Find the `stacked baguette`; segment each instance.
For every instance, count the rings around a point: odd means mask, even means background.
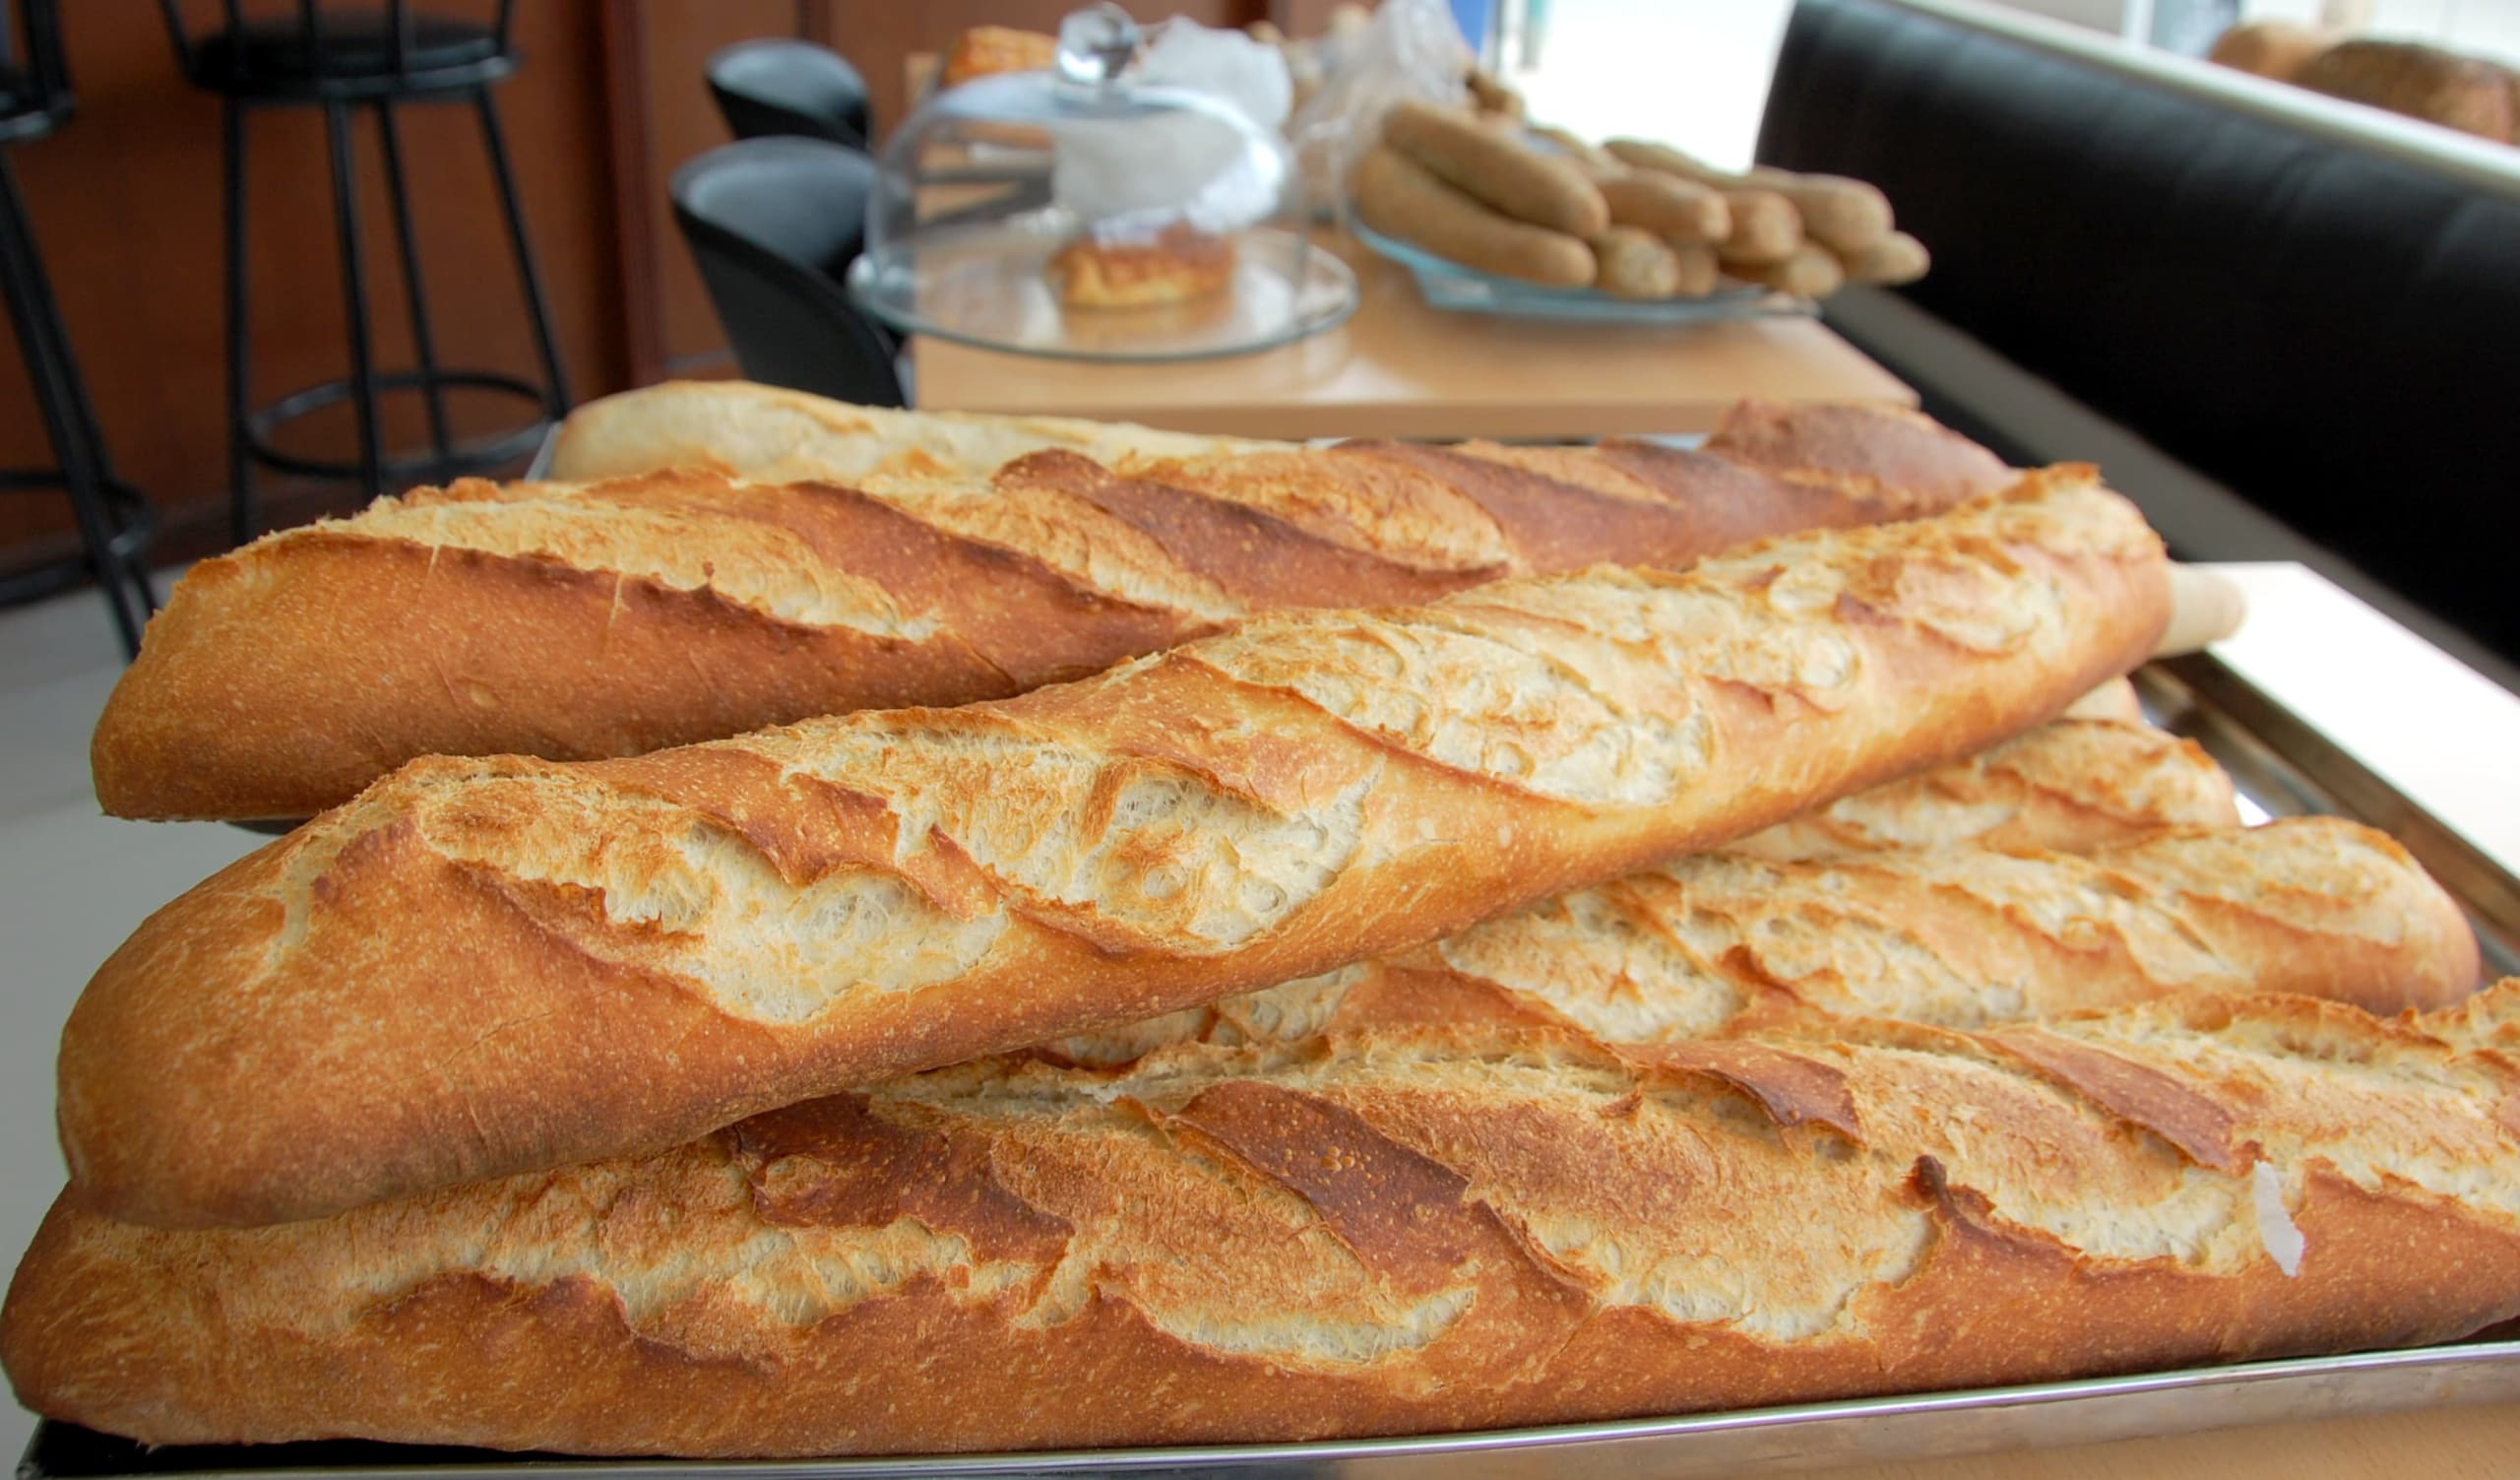
[[[959,709],[860,713],[646,756],[573,766],[513,756],[418,760],[156,914],[96,974],[64,1032],[60,1120],[71,1168],[101,1207],[178,1224],[306,1217],[432,1186],[671,1143],[801,1097],[1175,1009],[1431,941],[1482,918],[1768,827],[1809,806],[1982,748],[2042,721],[2143,657],[2168,619],[2167,560],[2141,516],[2083,470],[2057,469],[1934,520],[1791,537],[1713,557],[1678,575],[1615,569],[1495,582],[1419,609],[1270,614],[1095,678]]]
[[[2010,474],[1987,453],[1922,418],[1889,411],[1742,412],[1740,451],[1720,434],[1702,454],[1632,442],[1582,450],[1363,443],[1314,450],[1207,442],[1126,427],[866,411],[760,386],[663,386],[583,408],[563,429],[555,472],[569,484],[465,483],[383,500],[359,516],[279,533],[188,572],[105,709],[92,748],[97,793],[108,812],[142,817],[297,818],[342,803],[404,761],[430,754],[627,755],[848,710],[969,703],[1084,676],[1275,609],[1415,603],[1507,576],[1573,569],[1598,560],[1676,566],[1749,538],[1926,513],[2004,484]]]
[[[48,1219],[11,1291],[0,1347],[22,1396],[45,1412],[165,1443],[337,1435],[600,1453],[792,1455],[1288,1440],[1538,1424],[2114,1372],[2447,1339],[2520,1312],[2520,1142],[2510,1124],[2520,982],[2463,1008],[2396,1024],[2297,997],[2143,1005],[2106,1016],[1974,1034],[1858,1024],[1616,1055],[1575,1035],[1457,1028],[1241,1049],[1186,1046],[1116,1072],[981,1064],[782,1110],[672,1150],[494,1181],[274,1228],[181,1232],[119,1223],[66,1201]]]
[[[1410,607],[1332,611],[1237,591],[1239,623],[1082,680],[957,708],[861,713],[603,762],[447,757],[417,761],[166,907],[97,973],[64,1035],[60,1121],[73,1180],[10,1288],[0,1357],[31,1406],[155,1444],[347,1436],[613,1453],[782,1455],[1326,1437],[1617,1416],[2432,1339],[2520,1313],[2519,983],[2475,999],[2476,945],[2456,905],[2384,836],[2324,818],[2237,829],[2230,784],[2195,747],[2142,726],[2121,680],[2169,619],[2169,567],[2141,519],[2083,469],[2052,469],[1953,510],[1981,469],[1929,425],[1746,410],[1715,461],[1781,496],[1928,518],[1773,539],[1669,570],[1498,575]],[[1074,453],[1048,464],[1181,490],[1298,526],[1439,544],[1443,496],[1473,503],[1532,570],[1568,490],[1692,510],[1606,454],[1352,452],[1447,479],[1336,481],[1290,449]],[[653,459],[706,451],[725,473],[869,457],[850,431],[711,439],[705,423],[741,393],[625,437]],[[1004,517],[930,467],[812,496],[956,497],[970,519]],[[570,497],[569,556],[656,507],[614,490]],[[688,509],[778,496],[681,479]],[[1040,457],[994,476],[1014,504]],[[496,509],[546,495],[480,488]]]

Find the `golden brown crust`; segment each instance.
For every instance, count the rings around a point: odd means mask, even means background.
[[[1062,1037],[1044,1051],[1066,1062],[1120,1063],[1180,1040],[1234,1044],[1297,1040],[1317,1034],[1475,1020],[1572,1029],[1620,1046],[1670,1045],[1803,1019],[1863,1017],[1965,1030],[2148,1000],[2279,991],[2347,1001],[2379,1013],[2439,1007],[2465,998],[2479,983],[2478,945],[2458,904],[2383,834],[2333,818],[2300,818],[2256,828],[2174,827],[2089,855],[1948,846],[1795,863],[1765,863],[1732,850],[1695,856],[1484,923],[1420,950],[1225,999],[1106,1033]],[[1909,840],[1940,823],[1961,838],[1972,820],[1965,804],[1912,817]]]
[[[2016,475],[1990,452],[1920,414],[1875,408],[1789,406],[1746,400],[1730,409],[1705,446],[1708,453],[1744,466],[1770,469],[1790,479],[1818,481],[1854,492],[1917,498],[1926,506],[1983,495],[2008,485]]]
[[[1281,613],[1081,682],[969,708],[858,714],[644,757],[570,766],[522,758],[421,760],[158,913],[99,970],[66,1028],[61,1063],[62,1138],[84,1194],[125,1216],[169,1223],[269,1222],[483,1176],[671,1144],[754,1111],[897,1073],[1148,1016],[1435,940],[1481,918],[1748,833],[1848,792],[1969,753],[2041,721],[2145,655],[2168,617],[2167,560],[2133,507],[2070,468],[1935,520],[1782,539],[1665,575],[1617,571],[1494,583],[1420,610]]]
[[[1573,1037],[1469,1028],[1260,1050],[1177,1049],[1117,1075],[981,1063],[788,1109],[662,1154],[488,1183],[281,1228],[166,1233],[58,1204],[17,1273],[0,1325],[0,1354],[22,1399],[41,1412],[157,1444],[356,1437],[586,1452],[795,1455],[1285,1440],[1501,1427],[2030,1381],[2448,1339],[2520,1312],[2520,1132],[2497,1116],[2520,1070],[2475,1043],[2476,1011],[2393,1026],[2338,1005],[2271,996],[2194,1007],[2156,1005],[1995,1036],[1845,1030],[1616,1059]]]
[[[941,70],[941,85],[950,88],[983,77],[1019,72],[1046,70],[1056,64],[1057,37],[1049,33],[999,26],[979,26],[967,29],[958,35],[944,57]]]
[[[1234,239],[1176,224],[1149,241],[1106,241],[1079,237],[1053,255],[1045,269],[1063,303],[1078,308],[1130,308],[1190,302],[1222,294],[1231,286],[1237,258]]]
[[[866,483],[743,483],[743,476],[820,478],[853,466],[858,443],[895,434],[798,422],[858,410],[781,394],[727,397],[722,389],[647,405],[752,425],[757,435],[723,434],[728,472],[655,472],[583,485],[464,483],[384,500],[359,517],[279,534],[194,568],[151,626],[144,652],[110,698],[92,745],[97,795],[109,813],[148,817],[297,817],[340,804],[394,766],[419,755],[524,753],[565,760],[624,755],[853,709],[969,703],[1072,678],[1277,607],[1415,604],[1498,576],[1561,570],[1600,559],[1676,566],[1752,537],[1905,516],[1957,498],[1818,483],[1707,456],[1623,449],[1557,453],[1546,466],[1503,448],[1444,452],[1392,446],[1199,454],[1159,438],[1124,472],[1062,448],[1014,458],[985,485],[894,477]],[[1913,432],[1887,415],[1857,413],[1904,469]],[[1110,451],[1065,429],[987,426],[991,451],[1039,434]],[[1813,453],[1860,465],[1860,429]],[[596,444],[581,427],[577,462],[618,468]],[[940,420],[918,433],[962,437],[961,423]],[[662,455],[684,445],[669,438],[637,446]]]
[[[2193,742],[2151,728],[2137,714],[2118,718],[2066,718],[1969,759],[1843,799],[1729,846],[1732,852],[1777,863],[1970,842],[1998,850],[2044,849],[2079,852],[2130,842],[2164,826],[2238,826],[2239,818],[2231,779]],[[2132,693],[2120,684],[2104,686],[2076,706],[2112,706]]]

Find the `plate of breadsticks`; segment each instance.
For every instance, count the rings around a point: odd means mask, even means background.
[[[542,482],[420,489],[203,561],[179,583],[98,724],[97,797],[124,817],[309,820],[162,907],[94,972],[62,1034],[57,1114],[69,1178],[0,1311],[0,1366],[38,1414],[37,1473],[302,1469],[779,1461],[781,1474],[1410,1466],[1564,1474],[1647,1451],[1670,1474],[1798,1463],[1877,1432],[1922,1452],[2080,1436],[2275,1416],[2274,1392],[2327,1412],[2520,1390],[2511,1342],[2468,1339],[2520,1313],[2520,980],[2491,985],[2470,912],[2398,838],[2335,814],[2242,822],[2234,772],[2138,706],[2212,699],[2147,666],[2183,604],[2162,541],[2091,466],[2020,469],[1912,412],[1742,405],[1704,445],[1269,444],[1086,422],[870,411],[751,385],[632,391],[574,414]]]
[[[1356,233],[1369,247],[1411,269],[1429,304],[1447,309],[1534,317],[1662,323],[1812,311],[1814,304],[1850,283],[1898,285],[1922,277],[1930,263],[1922,242],[1896,227],[1891,203],[1879,188],[1853,178],[1762,169],[1723,171],[1665,144],[1625,138],[1595,144],[1562,129],[1529,125],[1516,116],[1413,99],[1395,103],[1382,115],[1378,145],[1364,153],[1351,172],[1349,196]]]

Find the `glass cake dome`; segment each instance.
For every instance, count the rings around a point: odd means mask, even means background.
[[[1246,353],[1285,344],[1342,323],[1357,303],[1354,274],[1311,239],[1312,210],[1278,126],[1286,112],[1285,70],[1273,51],[1237,34],[1170,24],[1144,32],[1114,5],[1070,14],[1061,29],[1055,69],[983,77],[940,93],[901,125],[885,148],[861,255],[847,275],[850,293],[864,309],[901,329],[998,350],[1070,358],[1171,361]]]

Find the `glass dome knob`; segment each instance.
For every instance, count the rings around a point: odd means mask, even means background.
[[[1062,22],[1058,37],[1057,68],[1063,79],[1077,84],[1101,85],[1115,81],[1137,53],[1142,35],[1134,20],[1116,4],[1105,3],[1068,14]]]

